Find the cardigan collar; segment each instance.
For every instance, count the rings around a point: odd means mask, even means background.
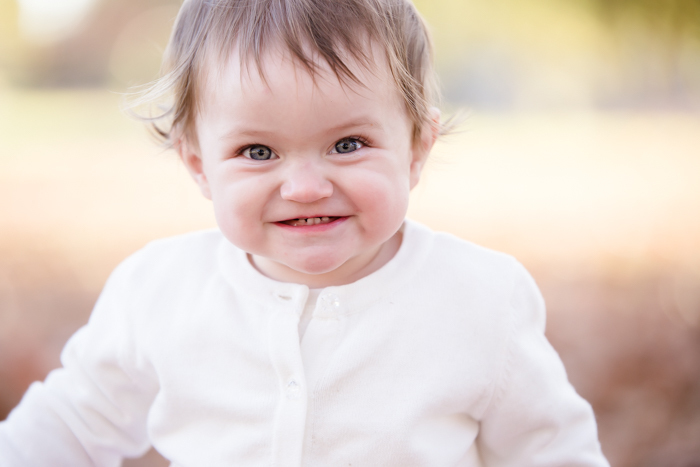
[[[409,220],[405,220],[401,228],[403,236],[401,245],[394,257],[378,270],[350,284],[323,288],[321,295],[326,310],[331,313],[348,314],[361,311],[380,299],[391,294],[406,284],[418,271],[428,257],[432,244],[432,235],[428,228]],[[219,269],[226,280],[236,291],[256,301],[267,303],[271,301],[290,302],[305,302],[308,295],[308,286],[299,284],[280,282],[269,278],[260,273],[251,263],[246,252],[236,247],[222,236],[218,254]]]

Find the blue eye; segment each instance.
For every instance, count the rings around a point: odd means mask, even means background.
[[[337,142],[335,146],[335,152],[342,154],[350,153],[356,151],[364,145],[356,139],[352,138],[346,138]]]
[[[247,148],[243,150],[242,154],[250,159],[263,161],[272,159],[273,153],[270,148],[260,145],[255,145]]]

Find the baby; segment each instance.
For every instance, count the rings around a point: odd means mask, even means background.
[[[186,0],[182,8],[168,50],[164,77],[153,87],[149,100],[169,94],[175,99],[166,124],[156,120],[160,133],[176,150],[205,197],[212,200],[219,229],[154,242],[122,263],[110,277],[87,325],[70,338],[62,355],[63,367],[29,388],[21,403],[0,426],[0,466],[119,466],[122,458],[142,455],[152,445],[177,467],[284,466],[330,467],[604,466],[592,410],[568,383],[563,365],[544,336],[545,307],[534,281],[516,260],[405,220],[408,199],[442,126],[434,102],[431,48],[424,23],[408,0]]]

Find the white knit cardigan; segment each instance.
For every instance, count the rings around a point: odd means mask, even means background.
[[[408,221],[404,224],[403,243],[397,255],[380,270],[350,285],[326,288],[320,295],[312,319],[300,344],[297,324],[309,290],[306,286],[272,281],[253,269],[245,253],[227,242],[218,231],[201,232],[154,242],[119,265],[109,280],[88,323],[70,339],[62,355],[63,368],[51,372],[44,383],[33,383],[17,409],[0,426],[0,467],[45,467],[119,466],[123,456],[140,456],[151,444],[177,467],[288,466],[336,467],[608,466],[599,448],[592,409],[569,384],[562,363],[544,336],[545,311],[537,286],[522,266],[509,256],[496,253]]]

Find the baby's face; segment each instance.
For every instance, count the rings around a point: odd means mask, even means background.
[[[304,283],[314,286],[338,285],[358,279],[389,245],[397,245],[398,233],[407,210],[410,189],[416,184],[433,140],[429,137],[413,145],[412,126],[386,66],[378,66],[374,73],[356,65],[352,70],[366,86],[343,85],[324,63],[315,79],[283,52],[271,52],[263,59],[264,81],[253,66],[241,70],[239,57],[235,54],[221,71],[212,66],[201,96],[201,111],[196,120],[197,146],[184,141],[179,147],[182,158],[206,197],[212,199],[218,225],[228,240],[250,254],[255,265],[261,272],[277,280]]]

